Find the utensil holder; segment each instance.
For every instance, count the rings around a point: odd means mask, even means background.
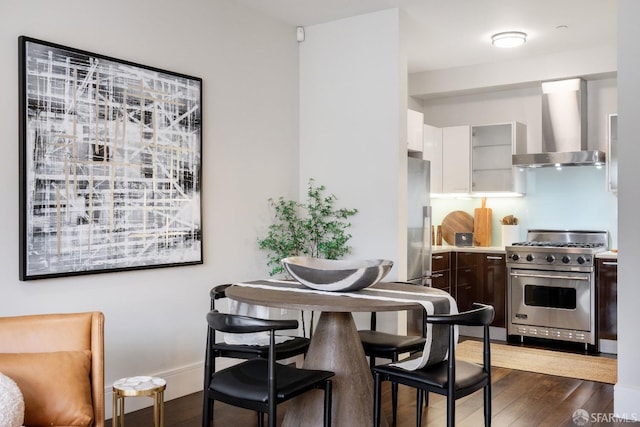
[[[520,225],[502,225],[502,245],[506,247],[516,242],[520,241],[519,235],[520,233]]]

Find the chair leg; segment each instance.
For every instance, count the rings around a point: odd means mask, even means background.
[[[381,419],[380,421],[381,413],[381,385],[382,381],[380,373],[374,373],[374,402],[373,409],[373,427],[380,427]]]
[[[455,398],[456,397],[447,395],[447,427],[454,427],[455,423]]]
[[[392,394],[392,425],[395,426],[397,422],[397,411],[398,389],[398,382],[391,382]],[[393,353],[392,358],[392,363],[396,363],[399,358],[397,353]]]
[[[417,427],[421,427],[422,423],[422,406],[423,396],[425,392],[421,389],[417,388],[416,391],[416,425]]]
[[[324,394],[325,392],[324,409],[324,427],[331,427],[332,399],[332,381],[328,379],[325,383],[325,387]]]
[[[484,417],[485,427],[490,427],[491,425],[491,415],[492,411],[491,406],[491,386],[489,383],[484,389]]]
[[[264,427],[264,420],[263,413],[261,412],[257,412],[258,420],[258,427]]]
[[[391,383],[392,393],[392,425],[396,426],[397,415],[397,411],[398,389],[398,383],[394,382]]]
[[[204,394],[202,426],[203,427],[210,427],[211,422],[213,415],[213,409],[214,401],[208,397],[206,390],[205,390]]]
[[[268,416],[268,427],[276,427],[277,423],[277,408],[276,410],[277,405],[271,409],[271,411],[267,414]]]

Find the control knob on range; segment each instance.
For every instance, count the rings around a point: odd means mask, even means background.
[[[532,254],[528,254],[526,257],[526,260],[530,262],[534,260],[534,258]]]
[[[566,264],[570,263],[571,260],[569,256],[565,255],[564,257],[563,255],[562,262]]]
[[[582,265],[583,264],[586,262],[585,258],[583,256],[579,256],[577,259],[577,262]]]
[[[553,255],[547,255],[545,259],[546,259],[546,261],[550,263],[554,262],[555,258]]]
[[[521,257],[517,254],[512,254],[510,258],[514,261],[518,261],[520,258]]]

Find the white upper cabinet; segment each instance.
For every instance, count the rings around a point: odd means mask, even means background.
[[[512,166],[512,154],[521,154],[526,152],[526,125],[515,122],[508,123],[473,126],[456,126],[440,128],[424,124],[423,158],[431,162],[431,193],[462,193],[466,194],[481,193],[498,193],[511,192],[523,194],[526,189],[526,172]]]
[[[510,123],[472,126],[471,131],[471,192],[509,192],[524,193],[526,173],[512,166],[512,154],[522,154],[526,152],[526,125],[516,122]]]
[[[407,147],[408,151],[423,152],[423,131],[424,117],[423,113],[408,109],[407,114],[407,135],[408,143]]]
[[[442,193],[470,193],[470,139],[471,137],[470,126],[460,126],[446,127],[442,128]]]
[[[443,138],[443,132],[441,128],[424,124],[423,141],[423,159],[430,161],[430,193],[442,193],[443,191]]]

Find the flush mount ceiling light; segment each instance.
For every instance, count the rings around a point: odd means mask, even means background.
[[[491,37],[493,45],[497,47],[504,48],[511,48],[519,46],[526,42],[527,34],[523,32],[513,31],[503,32],[495,34]]]

